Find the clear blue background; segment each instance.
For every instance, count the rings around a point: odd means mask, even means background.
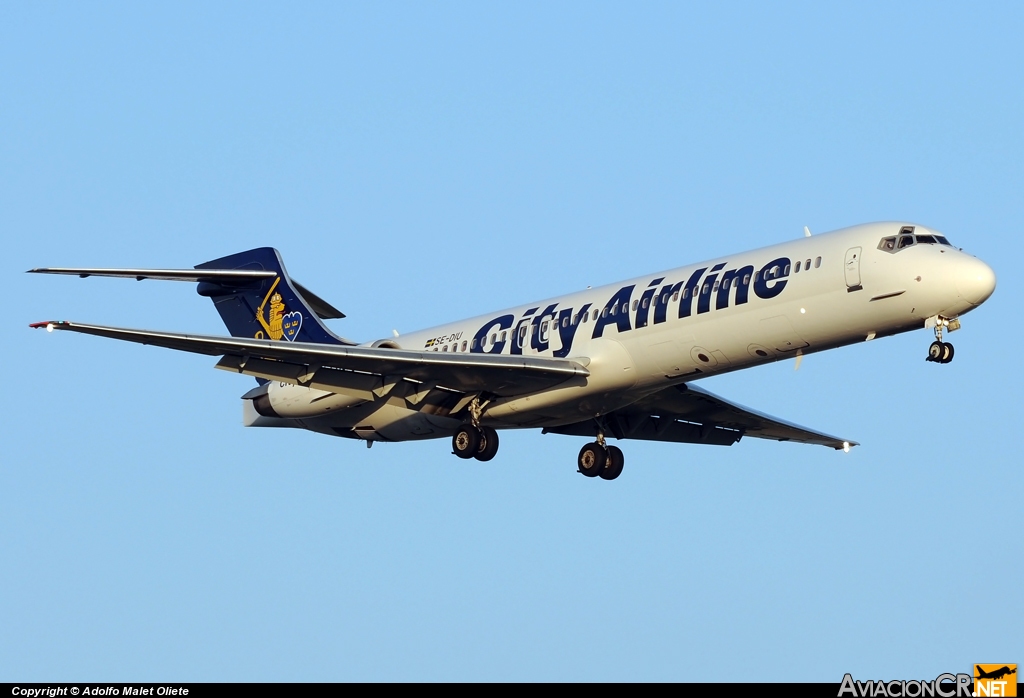
[[[979,662],[1022,662],[1021,347],[1023,9],[1020,4],[763,4],[441,3],[385,4],[25,3],[0,3],[0,226],[4,296],[0,445],[0,680],[342,680],[371,679],[818,680],[931,677]],[[506,432],[498,459],[486,464],[456,460],[447,442],[363,445],[299,431],[242,429],[239,398],[253,381],[212,369],[212,359],[82,336],[31,331],[28,322],[59,319],[222,334],[215,310],[187,284],[30,276],[23,270],[48,265],[185,267],[254,246],[276,245],[296,278],[349,314],[335,331],[363,341],[656,270],[854,224],[904,218],[934,227],[996,268],[1000,287],[955,336],[957,360],[946,367],[926,363],[927,331],[860,345],[706,381],[704,387],[769,413],[862,442],[852,453],[750,439],[730,448],[626,442],[627,470],[616,483],[588,481],[574,471],[581,438]]]

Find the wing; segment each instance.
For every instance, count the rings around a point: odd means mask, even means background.
[[[222,357],[216,367],[270,380],[279,380],[332,391],[336,389],[366,390],[386,379],[408,379],[451,390],[467,393],[487,392],[499,396],[517,395],[546,389],[575,378],[583,379],[590,374],[585,367],[573,361],[532,357],[510,357],[486,354],[423,352],[394,349],[198,335],[109,327],[62,321],[34,323],[32,327],[76,332],[195,353]]]
[[[858,443],[814,431],[764,414],[728,401],[691,384],[680,384],[653,394],[627,407],[605,416],[603,428],[618,438],[721,445],[732,445],[744,436],[827,446],[839,450],[847,450]],[[550,432],[584,436],[596,436],[598,425],[591,420],[546,430]]]

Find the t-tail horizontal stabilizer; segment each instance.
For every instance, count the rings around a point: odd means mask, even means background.
[[[346,317],[341,311],[289,278],[277,249],[266,247],[235,254],[198,265],[192,269],[36,268],[29,273],[74,275],[84,278],[92,276],[198,282],[197,293],[211,298],[232,336],[263,339],[349,345],[354,343],[339,337],[330,331],[320,320]]]

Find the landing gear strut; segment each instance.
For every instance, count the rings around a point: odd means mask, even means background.
[[[950,320],[942,318],[938,318],[934,327],[936,340],[929,347],[928,354],[926,361],[943,364],[951,362],[955,353],[953,345],[950,343],[942,341],[943,333],[944,328],[948,327],[950,331],[960,328],[959,320]]]
[[[606,445],[603,433],[598,431],[597,441],[585,445],[581,450],[578,457],[578,472],[588,477],[600,477],[606,480],[614,480],[621,474],[624,464],[624,456],[621,450],[615,446]]]

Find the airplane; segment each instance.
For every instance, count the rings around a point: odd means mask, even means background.
[[[998,669],[988,672],[981,669],[979,665],[976,665],[976,670],[977,674],[974,678],[981,679],[990,679],[997,680],[1002,678],[1005,676],[1016,673],[1016,668],[1011,669],[1009,666],[1004,666]]]
[[[529,428],[592,439],[579,452],[576,469],[585,476],[613,480],[623,471],[624,455],[608,438],[731,446],[745,436],[820,445],[847,452],[858,444],[763,414],[712,394],[694,383],[707,377],[922,328],[935,331],[926,360],[943,365],[953,360],[954,348],[942,335],[960,328],[960,318],[992,296],[997,282],[989,265],[955,247],[939,232],[914,223],[881,221],[812,236],[808,228],[795,240],[531,303],[411,333],[359,343],[338,336],[322,322],[345,315],[288,276],[278,251],[264,246],[183,269],[36,268],[29,272],[196,282],[198,294],[211,299],[232,336],[206,336],[55,321],[35,323],[30,327],[70,331],[219,357],[216,368],[257,378],[257,387],[241,395],[245,427],[289,427],[374,443],[451,437],[454,456],[490,461],[498,451],[498,430]]]

